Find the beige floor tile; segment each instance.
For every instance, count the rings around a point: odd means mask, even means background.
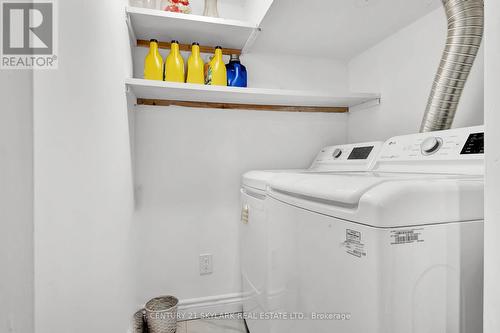
[[[178,322],[177,325],[177,329],[176,333],[187,333],[187,322],[185,321],[181,322]]]
[[[245,324],[243,320],[217,319],[203,319],[199,320],[187,321],[187,333],[247,333]]]

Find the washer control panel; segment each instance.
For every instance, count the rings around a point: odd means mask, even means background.
[[[438,172],[442,172],[454,170],[460,168],[467,169],[467,166],[476,165],[484,165],[484,126],[477,126],[475,127],[463,128],[394,137],[385,142],[377,160],[375,170],[391,170],[403,166],[407,166],[404,170],[423,171],[428,171],[434,169]]]
[[[364,160],[368,159],[370,155],[374,148],[374,146],[366,146],[362,147],[356,147],[352,149],[347,159],[350,160]]]
[[[341,170],[344,165],[350,170],[369,170],[369,167],[374,163],[383,144],[382,142],[369,142],[365,143],[342,145],[326,147],[322,149],[315,159],[311,167],[315,171],[325,171]]]

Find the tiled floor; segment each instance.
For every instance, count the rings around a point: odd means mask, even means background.
[[[175,333],[247,333],[246,325],[243,320],[220,319],[214,318],[216,319],[203,319],[180,322],[178,323],[177,332]]]

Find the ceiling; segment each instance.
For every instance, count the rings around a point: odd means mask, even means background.
[[[320,56],[331,57],[343,60],[347,60],[376,44],[390,35],[441,6],[441,0],[294,0],[274,0],[273,4],[261,25],[263,30],[252,47],[252,51],[259,52],[273,52],[307,56]]]

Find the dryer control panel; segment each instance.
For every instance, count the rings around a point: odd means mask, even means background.
[[[405,171],[419,171],[432,172],[434,168],[436,173],[452,171],[458,169],[462,172],[475,174],[477,171],[477,167],[483,168],[484,162],[484,126],[477,126],[475,127],[463,128],[394,137],[385,142],[380,154],[376,162],[375,170],[392,171],[396,167],[406,166]]]
[[[343,169],[351,171],[365,171],[371,168],[378,155],[383,144],[382,142],[366,142],[368,143],[350,144],[326,147],[321,150],[315,159],[310,169],[310,170],[323,172],[334,171],[342,171]]]
[[[478,133],[474,133],[470,134],[461,152],[462,155],[480,154],[484,154],[484,132],[480,132]]]

